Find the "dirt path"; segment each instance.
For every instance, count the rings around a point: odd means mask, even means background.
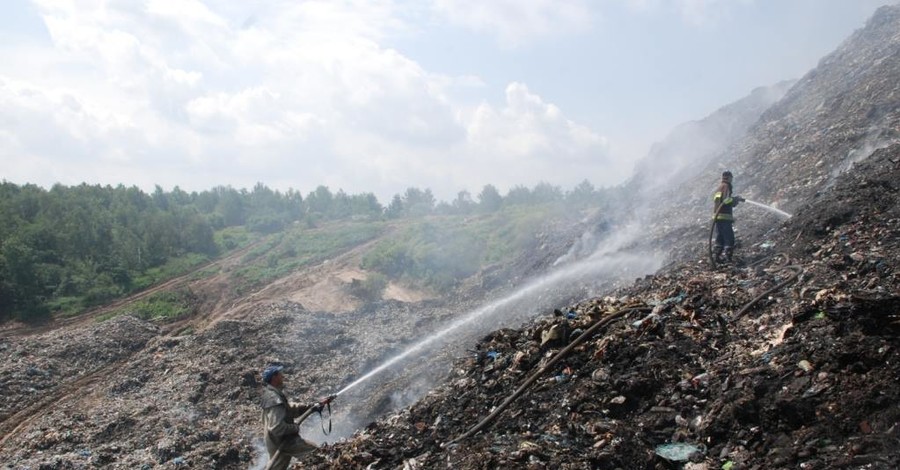
[[[259,305],[279,301],[288,301],[302,304],[307,310],[343,313],[352,311],[360,306],[360,301],[351,296],[346,287],[355,279],[364,280],[369,274],[359,267],[363,256],[380,239],[375,239],[359,245],[333,258],[290,274],[264,285],[251,294],[236,294],[232,272],[242,266],[244,256],[264,239],[197,268],[190,272],[104,306],[92,309],[74,317],[56,320],[40,326],[17,325],[0,331],[0,339],[18,339],[33,338],[62,329],[89,326],[104,314],[160,292],[183,288],[189,288],[201,302],[196,314],[173,322],[159,325],[158,337],[178,336],[188,329],[196,332],[208,329],[225,319],[241,319],[253,313]],[[143,348],[114,361],[64,380],[51,389],[46,389],[43,396],[0,420],[0,449],[6,453],[8,444],[31,428],[31,424],[60,406],[80,407],[77,403],[87,399],[93,385],[114,375],[125,368]],[[405,301],[428,299],[427,293],[392,283],[385,292],[385,297]],[[201,276],[197,274],[213,270],[218,272]]]
[[[103,314],[140,300],[157,293],[178,288],[195,283],[194,274],[213,268],[218,268],[223,271],[230,267],[238,265],[243,256],[262,241],[258,241],[223,257],[201,266],[187,273],[127,297],[103,306],[92,309],[73,317],[51,321],[40,326],[19,325],[0,331],[0,339],[32,337],[48,333],[63,328],[74,328],[90,324]],[[0,450],[4,449],[6,442],[28,426],[31,421],[44,415],[47,409],[52,409],[72,400],[77,401],[84,398],[85,389],[98,381],[113,375],[121,368],[126,366],[133,354],[79,376],[68,382],[64,382],[42,398],[0,421]],[[187,318],[180,321],[162,326],[160,336],[169,336],[192,324],[195,318]]]
[[[3,450],[6,443],[9,439],[15,436],[33,420],[43,418],[47,409],[61,406],[73,399],[77,401],[85,397],[84,389],[97,381],[114,375],[120,368],[124,367],[129,358],[124,358],[120,360],[95,370],[69,383],[63,385],[52,393],[3,420],[0,425],[0,450]]]
[[[262,242],[261,240],[231,253],[224,257],[200,266],[187,273],[168,280],[144,290],[102,306],[95,307],[77,315],[70,317],[58,319],[53,319],[44,324],[34,326],[26,324],[12,324],[8,327],[0,330],[0,338],[11,338],[37,335],[63,328],[70,328],[85,325],[95,320],[101,315],[161,292],[176,289],[195,282],[192,278],[198,273],[213,268],[224,269],[238,264],[241,258],[248,252]]]
[[[222,289],[230,288],[224,280],[211,279],[203,281],[203,286],[193,286],[198,291],[203,291],[207,298],[217,298],[214,308],[208,308],[189,323],[196,329],[207,329],[223,319],[239,319],[250,313],[254,307],[262,303],[283,300],[302,304],[308,311],[325,311],[333,313],[347,313],[360,307],[361,301],[350,295],[346,287],[355,279],[363,280],[368,276],[367,272],[359,267],[363,256],[380,238],[359,245],[340,255],[278,279],[236,300],[231,300]],[[427,294],[410,289],[401,292],[407,297],[427,298]],[[384,298],[391,298],[387,290]]]

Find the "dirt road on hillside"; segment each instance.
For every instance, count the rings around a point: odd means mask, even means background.
[[[0,338],[5,338],[36,335],[62,328],[69,328],[86,325],[104,314],[116,310],[140,300],[161,292],[174,290],[184,287],[193,287],[197,282],[195,278],[199,273],[213,269],[218,269],[220,273],[227,271],[240,263],[240,259],[261,242],[257,241],[226,256],[198,267],[188,273],[178,276],[144,290],[102,306],[95,307],[74,316],[65,318],[55,318],[43,324],[37,325],[31,325],[18,322],[12,322],[4,326],[0,326]]]

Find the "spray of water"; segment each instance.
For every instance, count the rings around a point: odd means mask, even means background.
[[[268,462],[268,453],[263,440],[260,438],[254,438],[253,441],[253,446],[255,450],[255,458],[248,470],[264,470]]]
[[[747,199],[744,201],[753,205],[757,206],[774,213],[786,218],[790,218],[793,216],[786,212],[770,206],[754,201]]]
[[[659,258],[642,253],[632,253],[620,251],[622,246],[634,239],[632,229],[619,234],[615,240],[608,240],[604,247],[585,259],[559,268],[546,276],[531,282],[513,293],[470,312],[436,333],[414,344],[402,352],[394,356],[337,392],[336,395],[340,395],[396,364],[434,345],[462,328],[475,322],[492,316],[517,302],[538,296],[546,289],[579,279],[591,274],[604,273],[604,274],[640,271],[645,273],[657,270],[660,263]]]

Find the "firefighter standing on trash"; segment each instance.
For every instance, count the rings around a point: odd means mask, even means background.
[[[714,255],[717,261],[731,262],[734,250],[735,242],[735,238],[733,228],[734,217],[733,216],[733,209],[740,202],[744,201],[744,198],[737,196],[733,196],[733,186],[732,188],[733,175],[729,170],[722,173],[722,180],[713,198],[714,206],[714,217],[716,237]]]
[[[309,405],[291,405],[283,392],[283,381],[282,366],[270,366],[265,369],[262,376],[265,383],[261,400],[263,429],[265,442],[270,461],[267,469],[283,470],[287,468],[290,462],[291,458],[318,448],[315,444],[304,439],[299,434],[299,423],[294,423],[294,419],[299,417],[311,408],[320,410],[324,404],[320,403]]]

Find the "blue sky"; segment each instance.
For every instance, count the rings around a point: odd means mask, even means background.
[[[678,123],[702,117],[764,85],[802,76],[867,20],[883,0],[439,0],[423,1],[25,0],[5,0],[0,7],[0,180],[43,185],[93,183],[202,190],[218,185],[251,188],[256,182],[308,192],[320,184],[351,193],[374,192],[382,202],[412,186],[432,189],[439,199],[449,200],[464,189],[476,194],[488,182],[501,189],[545,181],[569,189],[585,178],[598,186],[618,184],[629,176],[634,162]]]

